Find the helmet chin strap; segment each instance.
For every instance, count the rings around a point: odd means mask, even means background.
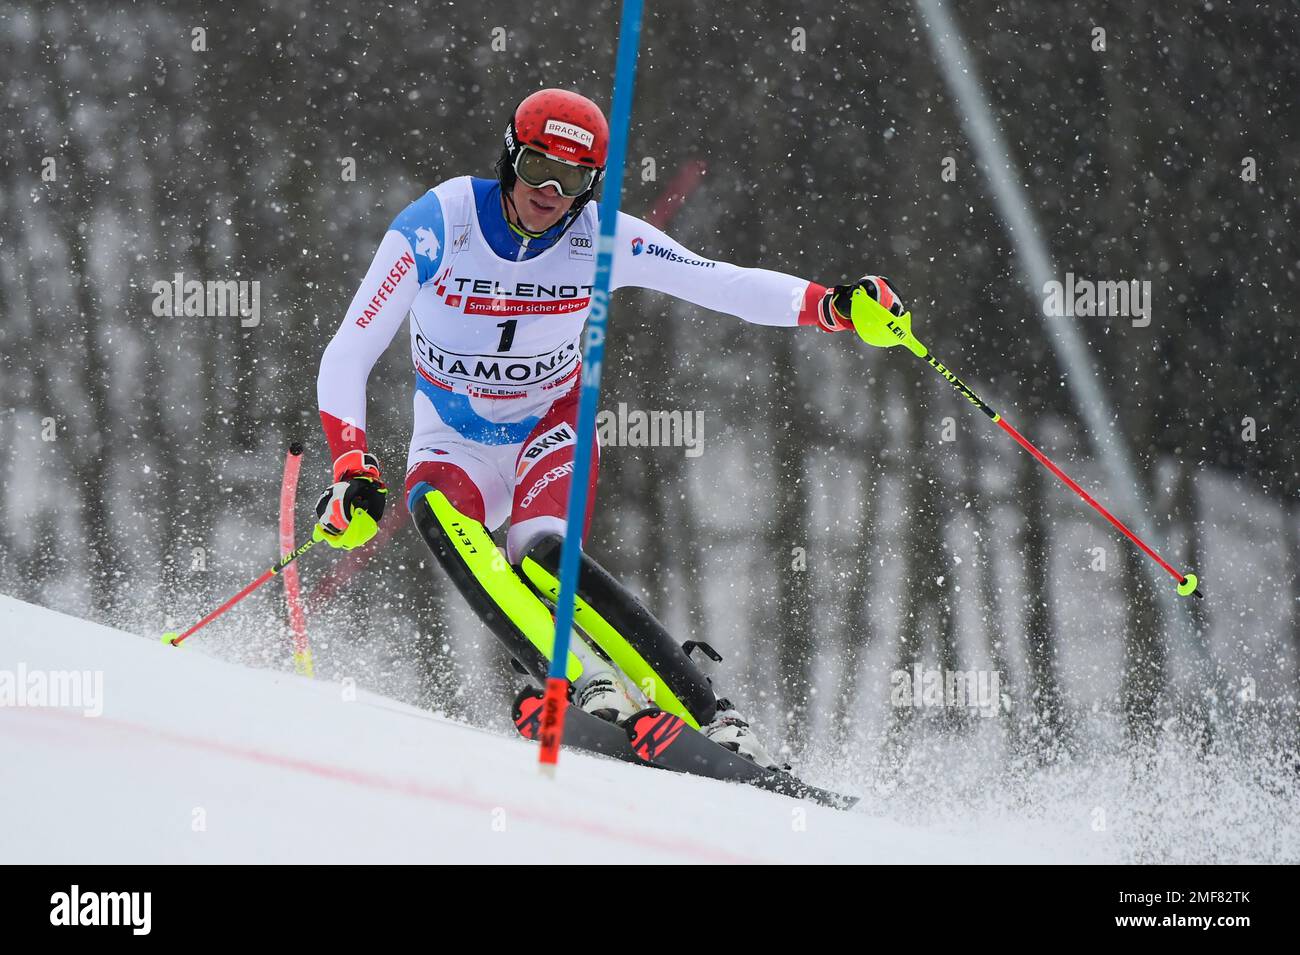
[[[508,227],[520,246],[524,245],[529,241],[541,238],[558,225],[563,225],[550,244],[554,245],[576,220],[587,200],[576,202],[555,224],[540,232],[532,232],[524,228],[510,190],[503,188],[501,190],[504,217]]]
[[[502,193],[503,203],[506,207],[506,221],[509,228],[514,232],[527,239],[537,239],[542,237],[549,228],[540,232],[532,232],[523,227],[522,220],[512,196],[503,188]]]

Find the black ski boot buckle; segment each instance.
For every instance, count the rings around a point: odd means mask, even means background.
[[[682,648],[689,659],[693,651],[698,648],[702,652],[715,663],[721,663],[723,658],[711,645],[703,641],[687,640],[682,644]]]

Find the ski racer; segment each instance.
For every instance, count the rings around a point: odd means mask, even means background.
[[[406,207],[391,223],[354,298],[321,360],[318,381],[320,415],[333,459],[332,483],[319,498],[315,536],[337,548],[353,549],[374,537],[389,490],[366,440],[366,388],[372,367],[408,317],[414,379],[414,423],[403,484],[409,511],[436,559],[519,666],[543,680],[553,639],[553,606],[575,448],[582,332],[592,298],[599,219],[594,196],[603,176],[610,135],[599,106],[575,92],[546,88],[525,98],[509,118],[494,178],[457,177],[445,180]],[[572,654],[567,663],[576,705],[605,719],[621,721],[649,702],[674,710],[718,743],[767,767],[778,765],[733,705],[716,695],[711,684],[648,609],[584,553]],[[814,327],[829,333],[850,329],[848,299],[858,286],[897,315],[904,311],[888,281],[874,275],[833,289],[783,273],[705,259],[639,218],[618,214],[610,288],[650,288],[757,325]],[[508,523],[504,560],[488,535]],[[591,503],[600,450],[593,448]]]

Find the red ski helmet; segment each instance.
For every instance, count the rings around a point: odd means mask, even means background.
[[[516,170],[522,151],[530,149],[567,164],[594,170],[589,186],[577,197],[562,223],[561,235],[576,219],[585,204],[593,198],[597,186],[603,177],[609,146],[608,124],[600,108],[588,98],[572,91],[549,88],[530,94],[517,106],[505,131],[503,151],[496,165],[498,179],[507,202],[518,177]]]
[[[600,169],[606,165],[609,142],[609,130],[605,117],[595,103],[578,93],[559,89],[543,89],[528,96],[517,106],[506,136],[506,148],[512,154],[521,146],[531,147],[554,158]]]

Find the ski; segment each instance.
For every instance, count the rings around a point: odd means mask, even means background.
[[[662,768],[728,781],[740,782],[779,794],[812,801],[836,809],[848,809],[857,803],[859,797],[847,796],[807,784],[785,771],[768,769],[710,740],[673,714],[652,707],[636,713],[626,721],[625,726],[632,750],[639,758]]]
[[[637,712],[622,725],[611,723],[570,704],[565,717],[563,745],[633,763],[725,781],[739,782],[782,795],[813,801],[832,808],[847,809],[857,803],[857,797],[845,796],[807,784],[787,772],[765,769],[709,740],[679,718],[654,707]],[[515,697],[512,713],[515,728],[525,739],[536,740],[539,733],[544,692],[532,686],[525,686]]]
[[[565,716],[562,745],[634,763],[644,763],[632,752],[626,733],[623,728],[570,705]],[[540,733],[544,692],[532,686],[525,686],[516,696],[513,706],[512,715],[516,729],[525,739],[536,740]]]

